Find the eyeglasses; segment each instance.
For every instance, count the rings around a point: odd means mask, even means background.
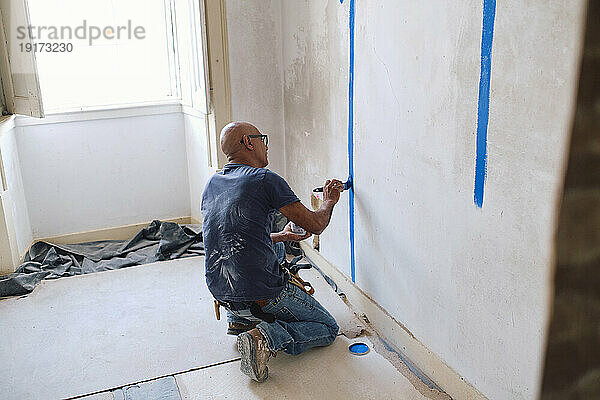
[[[245,135],[248,136],[250,138],[260,138],[267,147],[268,145],[268,136],[266,135],[262,135],[263,134],[259,135]],[[240,144],[243,144],[243,137],[240,141]]]

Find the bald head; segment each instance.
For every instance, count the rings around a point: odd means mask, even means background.
[[[251,124],[246,122],[233,122],[228,124],[222,129],[220,137],[220,143],[222,151],[230,158],[235,153],[243,149],[243,145],[239,143],[244,135],[251,135],[260,134],[257,128]]]
[[[261,135],[261,132],[252,124],[245,122],[231,122],[222,129],[220,137],[220,143],[222,151],[227,157],[229,162],[241,163],[253,166],[258,168],[262,168],[268,165],[268,148],[262,139],[252,138],[253,135]]]

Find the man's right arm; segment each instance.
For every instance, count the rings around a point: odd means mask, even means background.
[[[311,211],[304,206],[301,202],[296,202],[282,207],[279,211],[289,219],[309,232],[319,236],[329,224],[334,206],[339,200],[340,194],[343,190],[343,183],[338,180],[329,180],[325,182],[323,193],[324,199],[323,203],[319,209],[315,211]]]

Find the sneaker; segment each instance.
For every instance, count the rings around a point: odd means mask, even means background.
[[[248,325],[240,323],[231,323],[231,321],[228,325],[227,334],[230,335],[236,335],[236,336],[244,332],[246,332],[255,328],[258,323],[256,323]]]
[[[268,377],[268,370],[267,363],[271,354],[271,353],[267,346],[267,341],[259,330],[255,328],[247,332],[242,333],[238,336],[237,343],[238,350],[241,355],[241,363],[240,370],[254,380],[258,382],[264,382]]]

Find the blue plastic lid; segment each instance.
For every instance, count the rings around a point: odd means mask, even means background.
[[[356,342],[358,343],[354,343],[349,346],[349,350],[352,354],[359,355],[363,355],[368,353],[370,349],[368,345],[364,343],[360,342]]]

